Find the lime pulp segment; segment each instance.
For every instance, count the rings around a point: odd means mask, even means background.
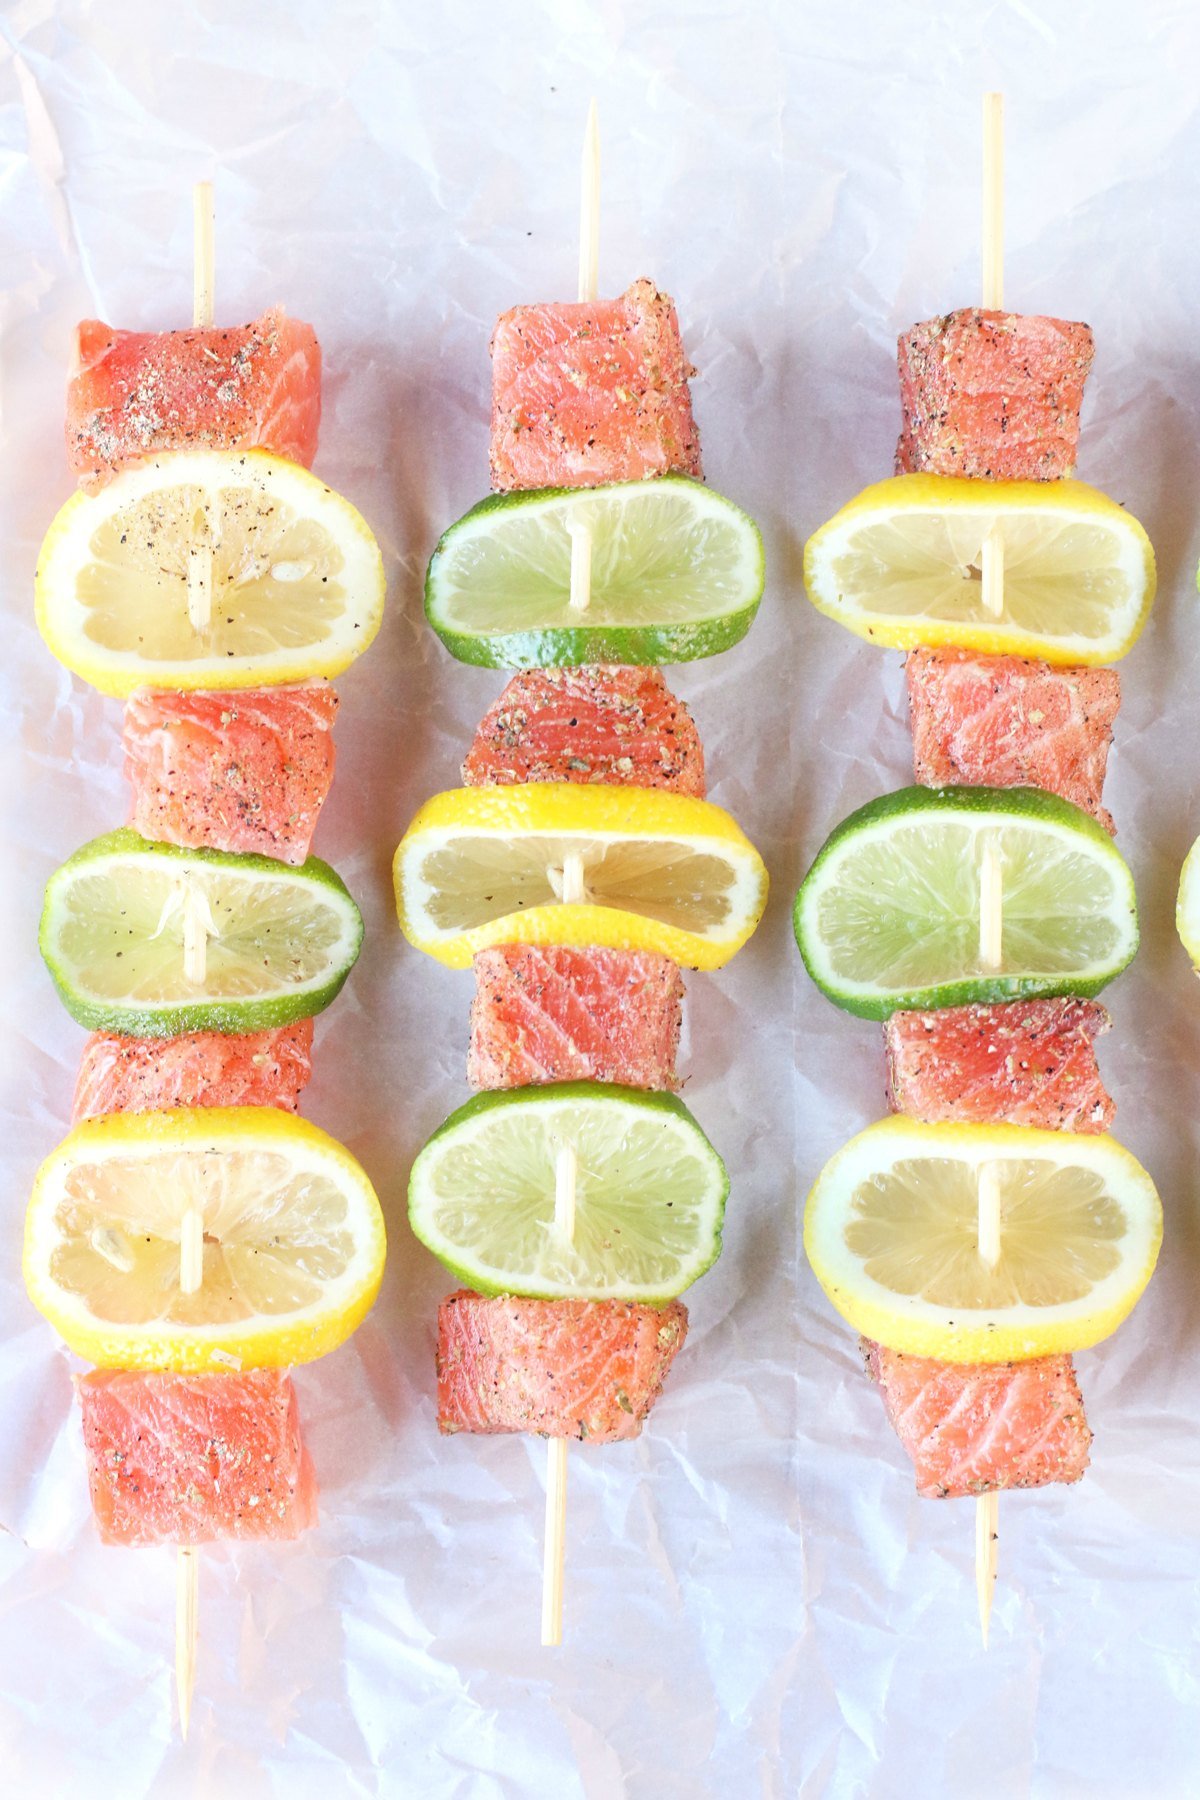
[[[142,1036],[169,1036],[192,1031],[249,1032],[277,1027],[322,1011],[339,992],[361,948],[362,918],[336,872],[315,857],[295,869],[268,858],[152,843],[126,827],[87,843],[54,874],[47,886],[38,943],[61,997],[74,1018],[85,1027]]]
[[[1041,790],[970,788],[931,790],[915,786],[861,808],[834,831],[816,859],[797,895],[794,920],[798,945],[811,977],[834,1003],[861,1016],[884,1019],[897,1009],[995,1003],[1040,995],[1093,995],[1129,963],[1138,943],[1133,876],[1107,834],[1082,810]],[[981,940],[982,866],[986,850],[998,864],[1000,904],[999,958],[985,954]]]
[[[690,660],[723,651],[745,635],[757,610],[764,586],[764,553],[758,526],[738,506],[686,476],[671,476],[586,489],[546,489],[496,495],[479,504],[443,534],[429,566],[425,587],[427,617],[449,650],[461,660],[492,667],[555,666],[602,662],[649,664]],[[586,611],[571,604],[572,542],[585,532],[590,555],[590,593]]]
[[[457,1278],[486,1295],[510,1292],[533,1298],[617,1299],[662,1304],[678,1295],[702,1274],[718,1256],[728,1180],[723,1163],[686,1108],[672,1096],[584,1082],[480,1095],[452,1115],[417,1156],[410,1181],[409,1210],[414,1232]],[[562,1161],[570,1157],[571,1209],[564,1217]]]

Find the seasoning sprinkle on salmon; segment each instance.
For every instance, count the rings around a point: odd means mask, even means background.
[[[234,450],[259,447],[310,467],[316,452],[320,414],[321,356],[313,329],[276,308],[246,326],[148,333],[119,330],[93,319],[78,326],[75,373],[68,384],[66,436],[69,463],[83,486],[97,486],[127,464],[168,452],[204,448]]]
[[[445,1298],[438,1309],[438,1429],[444,1433],[528,1432],[605,1444],[637,1437],[687,1332],[687,1310],[678,1300],[662,1309],[620,1301],[542,1301],[514,1297],[486,1298],[463,1289]]]
[[[482,720],[461,771],[465,785],[556,781],[631,785],[663,788],[701,798],[705,796],[704,760],[699,735],[688,708],[672,694],[661,672],[656,668],[598,665],[586,667],[532,669],[516,674]]]
[[[867,1371],[879,1385],[889,1419],[915,1467],[918,1495],[927,1498],[967,1498],[988,1492],[1079,1481],[1088,1465],[1091,1437],[1071,1357],[1060,1355],[1002,1364],[952,1364],[903,1354],[863,1340]]]
[[[92,1033],[85,1046],[75,1089],[72,1123],[108,1113],[162,1111],[177,1107],[271,1106],[296,1113],[300,1094],[310,1079],[313,1020],[308,1018],[280,1028],[247,1034],[200,1032],[165,1038],[142,1038],[103,1032]]]
[[[922,472],[989,480],[1053,480],[1071,475],[1076,460],[1083,392],[1094,354],[1093,334],[1086,324],[1047,317],[968,308],[914,325],[899,338],[898,350],[903,426],[896,454],[896,473]]]
[[[476,992],[472,1007],[468,1079],[478,1089],[495,1089],[590,1078],[641,1088],[673,1090],[678,1086],[676,1067],[684,990],[681,972],[670,958],[646,952],[505,945],[480,951],[474,958]]]
[[[642,278],[616,300],[522,305],[500,315],[492,338],[493,390],[491,465],[493,486],[499,491],[545,487],[580,487],[652,477],[671,471],[701,475],[699,437],[692,414],[688,378],[693,372],[684,353],[674,302]]]
[[[126,702],[123,736],[126,774],[134,790],[130,823],[146,838],[187,846],[266,855],[296,866],[306,861],[317,821],[333,779],[335,756],[332,729],[338,706],[337,694],[327,681],[313,681],[291,686],[230,692],[138,690]]]
[[[1055,793],[1093,814],[1111,833],[1116,827],[1101,801],[1113,726],[1120,702],[1120,676],[1112,668],[1052,667],[1044,662],[1005,655],[986,655],[962,649],[921,649],[911,652],[906,660],[916,779],[922,785],[1038,786]]]
[[[94,1517],[104,1543],[126,1545],[198,1545],[221,1539],[289,1540],[317,1522],[317,1487],[311,1460],[302,1444],[295,1391],[288,1373],[275,1368],[193,1375],[102,1370],[76,1378]]]
[[[1101,1078],[1093,1045],[1112,1023],[1105,1008],[1096,1001],[1062,997],[921,1011],[896,1011],[884,1025],[889,1097],[893,1110],[930,1122],[1006,1123],[1093,1133],[1109,1130],[1116,1110]]]

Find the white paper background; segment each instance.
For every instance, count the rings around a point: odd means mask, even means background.
[[[0,1783],[21,1795],[519,1796],[1177,1796],[1200,1790],[1197,1636],[1200,1466],[1194,1186],[1200,996],[1171,928],[1175,872],[1199,823],[1194,568],[1199,549],[1200,375],[1196,361],[1199,16],[1189,4],[740,4],[437,3],[7,0],[0,9],[0,194],[2,713],[9,726],[4,1134],[8,1181],[0,1261]],[[308,1113],[354,1147],[379,1185],[392,1230],[390,1270],[378,1308],[350,1346],[297,1378],[324,1495],[322,1526],[295,1548],[211,1552],[203,1561],[201,1661],[191,1743],[175,1741],[168,1686],[173,1600],[170,1555],[100,1550],[90,1529],[67,1359],[25,1299],[18,1273],[19,1224],[33,1168],[63,1132],[81,1035],[60,1009],[33,947],[42,882],[78,843],[124,817],[117,712],[54,666],[30,623],[35,547],[69,485],[61,443],[63,384],[77,318],[165,329],[190,313],[190,183],[218,181],[218,315],[239,322],[278,300],[317,325],[328,369],[319,470],[363,508],[390,558],[390,615],[380,640],[342,685],[338,777],[317,840],[364,904],[368,944],[345,996],[322,1021]],[[1132,506],[1159,549],[1162,591],[1150,630],[1128,662],[1108,797],[1139,880],[1145,945],[1117,991],[1102,1060],[1119,1102],[1118,1131],[1160,1181],[1169,1231],[1157,1281],[1130,1325],[1079,1363],[1097,1446],[1083,1486],[1006,1499],[992,1651],[976,1646],[970,1507],[925,1503],[797,1247],[801,1195],[826,1156],[884,1107],[876,1030],[832,1011],[807,984],[790,940],[789,896],[824,832],[852,806],[910,777],[899,657],[873,652],[810,611],[798,585],[802,538],[863,484],[889,471],[898,415],[891,347],[899,328],[977,294],[979,93],[995,84],[1009,93],[1009,303],[1089,319],[1097,332],[1080,471]],[[767,854],[776,888],[762,932],[728,972],[690,983],[690,1099],[735,1179],[723,1260],[690,1296],[693,1336],[640,1443],[571,1458],[566,1648],[537,1645],[544,1449],[521,1440],[439,1440],[433,1428],[431,1332],[445,1275],[408,1235],[402,1196],[413,1150],[461,1099],[469,983],[408,951],[391,920],[387,859],[418,802],[446,785],[499,678],[452,664],[423,627],[418,580],[436,533],[485,491],[489,325],[504,306],[573,291],[578,145],[593,91],[604,130],[603,288],[649,273],[679,298],[709,479],[757,514],[769,544],[769,593],[748,643],[677,678],[703,729],[714,789]]]

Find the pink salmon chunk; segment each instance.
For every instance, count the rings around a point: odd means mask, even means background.
[[[704,757],[698,733],[688,708],[671,693],[659,669],[599,665],[590,667],[533,669],[514,675],[481,723],[461,771],[466,786],[555,781],[662,788],[700,798],[705,796]]]
[[[685,355],[673,301],[642,278],[617,299],[519,306],[501,315],[493,333],[492,482],[496,490],[589,486],[654,477],[672,471],[701,475],[700,450],[688,385],[692,370]]]
[[[300,1094],[310,1078],[313,1019],[305,1019],[280,1028],[249,1034],[191,1033],[169,1038],[146,1039],[103,1032],[93,1033],[86,1042],[75,1090],[72,1123],[107,1113],[161,1111],[179,1107],[267,1106],[297,1112]]]
[[[1091,1438],[1071,1357],[1059,1354],[1015,1363],[959,1365],[903,1354],[863,1339],[868,1373],[878,1382],[889,1418],[915,1468],[918,1495],[928,1498],[967,1498],[991,1491],[1078,1482],[1088,1464]]]
[[[538,1300],[506,1296],[490,1299],[463,1289],[447,1297],[439,1307],[437,1365],[439,1430],[446,1434],[527,1432],[604,1444],[637,1437],[687,1332],[687,1310],[678,1300],[661,1309],[622,1301]]]
[[[158,333],[122,331],[96,320],[85,320],[77,327],[76,370],[67,387],[66,438],[69,464],[84,487],[99,486],[124,466],[168,452],[197,449],[238,450],[258,447],[310,467],[316,451],[320,412],[321,355],[313,328],[275,308],[248,325],[231,328],[196,328]]]
[[[478,1089],[495,1089],[585,1079],[670,1091],[677,1088],[676,1061],[681,1029],[683,982],[677,965],[664,955],[606,949],[504,945],[483,950],[474,957],[476,992],[471,1011],[468,1080]]]
[[[202,1544],[221,1539],[291,1540],[316,1522],[317,1487],[311,1461],[302,1444],[295,1391],[286,1371],[258,1369],[244,1372],[191,1374],[98,1371],[76,1378],[94,1516],[104,1543],[125,1545]]]
[[[1001,1122],[1088,1133],[1108,1131],[1116,1110],[1101,1078],[1094,1047],[1096,1038],[1109,1029],[1110,1017],[1097,1001],[1062,997],[1027,1001],[894,1013],[884,1026],[889,1096],[893,1110],[927,1121]]]
[[[335,757],[332,729],[339,699],[327,681],[314,681],[292,686],[231,692],[137,690],[126,703],[123,736],[126,774],[133,789],[131,823],[144,837],[182,845],[264,855],[295,865],[306,861],[315,827],[332,781]]]
[[[989,480],[1050,480],[1070,476],[1076,460],[1083,390],[1093,357],[1093,335],[1088,325],[1049,317],[966,308],[913,326],[897,341],[903,424],[896,454],[896,473],[924,472]]]
[[[1039,786],[1079,805],[1112,832],[1114,825],[1101,800],[1114,721],[1120,704],[1120,677],[1114,669],[1082,667],[1056,668],[1043,662],[1011,656],[989,656],[963,649],[919,649],[909,654],[906,664],[917,782],[924,785]]]

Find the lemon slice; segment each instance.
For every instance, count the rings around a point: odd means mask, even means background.
[[[195,1108],[156,1113],[106,1115],[79,1125],[40,1167],[25,1222],[24,1276],[30,1297],[72,1350],[100,1366],[187,1371],[285,1365],[315,1359],[339,1345],[365,1316],[379,1288],[385,1257],[385,1232],[378,1201],[366,1173],[344,1147],[310,1124],[271,1108]],[[200,1213],[203,1276],[196,1291],[183,1293],[180,1278],[181,1244],[188,1212]]]
[[[499,943],[601,947],[659,952],[686,966],[713,970],[728,961],[754,931],[766,903],[768,880],[763,861],[730,816],[709,802],[660,790],[533,782],[522,786],[454,790],[434,797],[420,810],[396,851],[394,874],[399,923],[409,941],[453,968],[467,968],[477,950]]]
[[[1113,500],[1080,481],[1000,482],[928,475],[901,475],[870,486],[810,538],[805,550],[803,578],[815,607],[878,645],[901,648],[954,645],[986,652],[1036,656],[1056,664],[1112,662],[1128,652],[1144,625],[1155,591],[1155,557],[1143,527]],[[1003,546],[1003,608],[996,618],[983,603],[982,564],[984,539],[993,530]]]
[[[1200,840],[1196,841],[1189,852],[1183,865],[1178,893],[1176,915],[1177,931],[1194,965],[1200,970]]]
[[[351,505],[300,465],[264,452],[205,451],[174,453],[128,468],[95,493],[78,492],[59,510],[40,548],[36,585],[36,617],[44,639],[59,661],[104,693],[125,697],[141,684],[176,689],[234,689],[295,682],[339,674],[369,645],[380,624],[386,585],[380,551],[366,523]]]
[[[1109,1335],[1131,1311],[1153,1272],[1162,1237],[1162,1210],[1154,1184],[1132,1155],[1111,1138],[1004,1125],[932,1125],[898,1117],[882,1120],[857,1136],[828,1162],[809,1195],[804,1224],[805,1247],[814,1272],[836,1310],[861,1333],[895,1350],[952,1362],[1002,1362],[1086,1349]],[[991,1264],[981,1256],[980,1188],[986,1173],[999,1197],[998,1258]]]

